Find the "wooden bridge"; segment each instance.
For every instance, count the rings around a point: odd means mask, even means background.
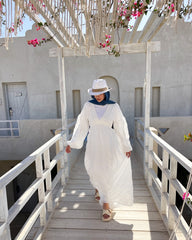
[[[143,165],[139,158],[144,154],[143,147],[143,124],[141,120],[137,119],[137,125],[136,137],[134,145],[134,151],[131,158],[133,174],[134,196],[134,202],[133,206],[114,209],[114,218],[112,221],[105,223],[101,221],[102,208],[94,199],[94,190],[89,181],[88,176],[84,168],[83,159],[84,151],[80,151],[78,159],[72,168],[68,165],[65,151],[64,142],[66,131],[58,134],[0,178],[0,197],[1,201],[0,210],[0,239],[5,240],[41,240],[56,240],[97,239],[128,239],[136,240],[147,239],[145,240],[191,239],[190,227],[180,212],[176,205],[176,192],[181,196],[188,189],[177,178],[177,165],[178,161],[190,174],[192,163],[154,133],[151,128],[147,129],[148,143],[145,155],[147,158]],[[32,163],[35,163],[36,169],[36,178],[24,193],[10,208],[8,208],[6,187],[11,182]],[[13,221],[18,215],[27,202],[32,198],[35,193],[38,193],[38,200],[34,209],[18,233],[13,236],[13,232],[10,226]],[[162,155],[161,160],[156,151],[155,144],[161,146],[162,150]],[[161,180],[157,175],[157,166],[162,172]],[[56,166],[57,172],[53,178],[52,171]],[[74,123],[68,125],[68,129],[73,127]],[[184,202],[191,210],[191,204]],[[169,238],[172,231],[175,238]],[[50,157],[53,153],[53,149],[56,149],[55,155]],[[169,191],[167,186],[169,180]],[[178,226],[176,229],[176,222]]]
[[[71,172],[69,180],[62,195],[58,205],[50,221],[43,237],[44,240],[51,240],[55,239],[59,240],[72,239],[70,240],[81,239],[87,240],[119,239],[141,239],[168,240],[169,236],[166,228],[155,205],[147,187],[141,169],[141,167],[135,158],[134,153],[132,156],[133,175],[134,195],[134,205],[131,207],[127,207],[116,209],[114,209],[115,214],[114,218],[111,222],[105,223],[101,221],[102,207],[94,200],[94,190],[90,183],[85,169],[83,163],[83,153],[75,165]]]

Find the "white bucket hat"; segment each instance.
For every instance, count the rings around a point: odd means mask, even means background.
[[[106,81],[103,79],[97,79],[93,81],[92,88],[90,88],[88,89],[88,93],[91,95],[99,95],[103,93],[107,92],[111,90],[112,89],[108,87]]]

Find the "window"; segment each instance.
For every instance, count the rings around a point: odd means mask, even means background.
[[[152,87],[152,108],[151,112],[153,118],[154,117],[160,116],[160,87]]]
[[[79,114],[81,110],[81,103],[80,94],[80,90],[74,90],[72,91],[73,99],[73,113],[75,119]]]
[[[135,88],[135,117],[142,117],[143,115],[143,88]]]

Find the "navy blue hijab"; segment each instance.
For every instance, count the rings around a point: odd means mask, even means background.
[[[97,101],[93,95],[91,97],[94,99],[89,101],[89,102],[97,105],[102,105],[111,104],[115,104],[115,102],[111,100],[110,99],[110,92],[109,91],[104,93],[105,96],[103,101],[99,102]]]

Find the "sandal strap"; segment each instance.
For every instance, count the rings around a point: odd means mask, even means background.
[[[109,216],[111,216],[112,212],[112,210],[110,209],[103,209],[103,215],[106,214]]]
[[[96,193],[95,191],[95,198],[100,197],[98,190]]]

